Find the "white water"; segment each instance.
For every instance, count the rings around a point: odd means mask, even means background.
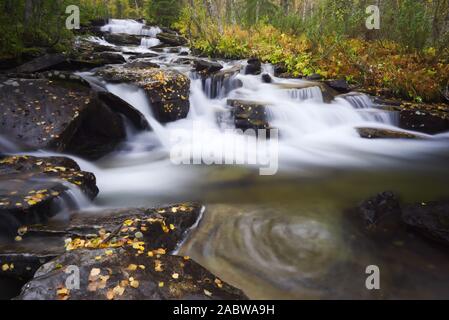
[[[145,36],[146,37],[142,38],[141,47],[148,48],[153,47],[161,43],[155,36],[163,31],[158,27],[148,27],[143,23],[138,22],[134,20],[110,19],[108,24],[102,27],[101,31],[105,32],[116,33],[120,33]]]

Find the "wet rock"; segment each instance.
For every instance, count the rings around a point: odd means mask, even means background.
[[[66,250],[87,249],[91,250],[110,247],[132,247],[137,253],[144,245],[146,256],[148,251],[162,252],[169,253],[176,249],[185,238],[190,230],[199,220],[203,209],[201,205],[188,203],[151,209],[113,209],[94,212],[75,212],[68,223],[28,226],[17,229],[22,238],[20,242],[9,241],[0,245],[0,264],[14,265],[16,268],[9,268],[1,275],[19,279],[30,280],[35,271],[44,263],[66,252]]]
[[[264,129],[268,129],[270,128],[269,124],[267,120],[266,111],[266,107],[263,103],[251,101],[241,100],[237,100],[229,99],[227,102],[228,105],[232,107],[232,113],[234,117],[234,121],[236,128],[244,130],[251,129],[255,130]]]
[[[155,118],[160,122],[165,123],[178,120],[186,117],[189,111],[190,105],[189,101],[190,81],[186,76],[174,70],[162,70],[154,68],[137,68],[122,66],[111,66],[102,69],[97,72],[98,75],[111,82],[126,82],[131,83],[145,90],[150,102]]]
[[[260,60],[256,58],[251,58],[253,59],[250,59],[246,62],[248,63],[245,69],[245,74],[254,75],[259,75],[261,72],[261,62]]]
[[[92,159],[98,158],[113,150],[126,136],[124,121],[122,117],[134,113],[138,118],[140,113],[124,102],[117,104],[122,99],[117,98],[113,99],[115,105],[109,105],[107,100],[99,99],[97,94],[85,81],[73,78],[57,72],[52,73],[56,80],[42,79],[11,79],[5,82],[0,89],[0,108],[3,114],[0,123],[0,133],[4,135],[13,141],[23,145],[30,149],[49,149],[61,152],[68,152]]]
[[[272,83],[273,81],[273,80],[269,74],[263,74],[262,77],[262,82],[265,83]]]
[[[151,68],[160,68],[160,66],[154,62],[143,59],[138,59],[131,61],[126,64],[125,67],[136,68],[140,68],[144,69]]]
[[[145,53],[141,54],[138,54],[134,56],[129,58],[131,60],[147,58],[154,58],[159,56],[159,54],[153,53]]]
[[[304,81],[297,81],[299,82],[281,83],[275,83],[276,86],[289,92],[290,96],[295,99],[301,98],[301,100],[308,99],[318,99],[328,103],[334,100],[334,99],[338,94],[337,92],[322,82]],[[317,93],[310,90],[315,88],[315,89],[319,89],[318,95]]]
[[[282,76],[288,73],[288,69],[285,65],[281,64],[277,64],[275,65],[274,66],[274,73],[275,77],[284,77]]]
[[[34,279],[25,285],[18,300],[144,300],[177,300],[181,299],[192,300],[208,300],[223,299],[230,300],[247,299],[243,292],[227,284],[190,259],[176,256],[162,255],[158,256],[136,255],[134,251],[128,248],[117,248],[119,249],[79,250],[69,252],[47,263],[38,270]],[[80,289],[71,291],[63,287],[67,276],[65,269],[71,265],[79,266],[81,278]]]
[[[313,74],[308,76],[307,75],[306,80],[313,81],[318,81],[323,79],[323,77],[321,75],[317,74]]]
[[[223,67],[220,63],[212,61],[202,60],[199,59],[195,61],[195,70],[196,72],[200,72],[204,74],[210,74],[221,70]]]
[[[127,46],[130,45],[135,45],[137,46],[141,44],[142,36],[128,34],[114,33],[105,33],[104,36],[105,40],[112,44],[119,45]]]
[[[98,193],[95,176],[90,173],[81,171],[76,162],[68,158],[58,157],[45,158],[28,156],[8,156],[0,159],[0,228],[1,234],[9,233],[15,233],[19,226],[44,222],[58,211],[62,205],[76,206],[70,195],[70,185],[74,189],[78,189],[92,200]]]
[[[242,87],[243,83],[239,79],[235,79],[235,76],[239,74],[241,70],[241,65],[237,65],[227,69],[223,69],[219,71],[209,75],[203,75],[199,74],[202,80],[202,86],[209,98],[214,99],[219,97],[223,97],[233,90]]]
[[[359,204],[355,211],[359,216],[362,220],[367,229],[383,228],[392,219],[396,223],[398,222],[401,214],[401,210],[400,206],[399,201],[395,194],[391,192],[384,192],[366,200]]]
[[[449,131],[449,106],[446,104],[428,104],[430,105],[407,103],[402,103],[400,107],[396,107],[395,109],[400,111],[400,128],[406,129],[430,134],[434,134]]]
[[[423,203],[404,205],[402,212],[402,220],[410,227],[430,239],[437,241],[446,245],[449,245],[449,201],[436,201],[432,202],[421,202]]]
[[[418,135],[405,132],[398,131],[385,129],[373,128],[357,128],[358,133],[359,133],[362,138],[371,139],[424,139],[424,136],[420,136]]]
[[[90,69],[108,64],[118,64],[126,62],[121,54],[114,52],[84,52],[72,53],[71,55],[59,54],[47,54],[32,60],[14,69],[14,72],[19,73],[29,73],[42,72],[51,70],[72,71]]]
[[[340,93],[347,93],[351,91],[349,85],[346,80],[342,79],[338,79],[340,80],[328,80],[323,82],[328,85],[331,88],[335,90]]]
[[[172,46],[183,46],[187,44],[188,43],[187,39],[186,39],[183,37],[173,33],[172,33],[163,32],[156,35],[157,39],[158,39],[163,43]]]

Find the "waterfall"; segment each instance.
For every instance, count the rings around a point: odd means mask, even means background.
[[[301,89],[292,89],[286,90],[289,97],[295,100],[297,100],[302,101],[311,99],[319,102],[323,102],[324,101],[322,92],[320,88],[321,87],[315,86],[314,87],[310,87]]]
[[[160,40],[156,38],[157,34],[161,33],[163,31],[158,27],[148,27],[143,23],[138,22],[134,20],[130,20],[110,19],[108,24],[102,27],[101,30],[102,32],[117,33],[121,33],[133,35],[138,35],[143,36],[141,43],[141,47],[148,48],[153,47],[160,44]]]

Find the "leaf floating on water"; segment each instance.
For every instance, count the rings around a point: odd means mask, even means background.
[[[113,300],[115,296],[114,291],[112,290],[108,290],[106,294],[106,298],[109,300]]]
[[[205,289],[204,290],[204,294],[207,296],[211,297],[212,295],[213,294],[209,291]]]
[[[22,236],[26,234],[27,230],[27,227],[25,226],[21,227],[18,229],[18,235]]]
[[[163,286],[165,285],[164,282],[159,282],[159,285],[158,283],[159,288],[165,287]]]
[[[116,295],[122,296],[124,294],[125,290],[125,288],[120,286],[121,285],[117,286],[113,289],[113,293]]]
[[[20,236],[16,236],[15,239],[16,242],[18,242],[22,241],[22,237]]]
[[[139,281],[135,280],[134,280],[130,282],[130,286],[137,289],[138,288],[140,284],[139,285]]]
[[[137,270],[137,265],[133,264],[130,264],[127,268],[128,271],[133,271]]]
[[[3,264],[2,267],[2,271],[5,272],[9,270],[10,268],[8,264]]]
[[[173,275],[172,273],[172,278],[175,279],[179,279],[179,274],[178,273],[174,273]]]

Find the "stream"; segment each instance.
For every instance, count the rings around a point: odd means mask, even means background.
[[[95,173],[100,194],[93,203],[80,202],[80,206],[95,210],[105,208],[154,206],[185,201],[199,201],[206,206],[205,214],[197,227],[179,249],[179,254],[189,256],[254,299],[282,299],[449,298],[449,257],[437,246],[421,238],[399,233],[394,241],[377,241],[359,233],[344,214],[344,210],[377,193],[388,190],[399,194],[403,201],[415,202],[449,197],[449,134],[426,136],[424,140],[364,139],[356,132],[357,127],[376,128],[407,132],[398,128],[398,114],[377,109],[371,98],[361,93],[338,98],[327,104],[319,86],[298,87],[311,84],[304,80],[276,78],[271,65],[263,65],[262,73],[271,75],[272,83],[264,83],[260,75],[246,75],[241,71],[223,82],[202,81],[189,65],[178,63],[179,59],[192,57],[188,48],[181,49],[189,55],[151,50],[160,41],[155,38],[160,29],[144,29],[143,24],[128,20],[112,20],[103,31],[145,35],[141,46],[122,47],[124,58],[129,59],[129,53],[157,53],[157,57],[148,59],[164,68],[174,69],[188,75],[191,80],[190,95],[190,111],[187,118],[162,125],[153,116],[144,90],[125,84],[107,83],[90,72],[79,73],[86,80],[100,84],[139,110],[151,125],[152,131],[137,133],[129,127],[127,140],[112,153],[96,162],[91,162],[72,156],[84,170]],[[198,148],[207,153],[212,153],[227,143],[243,139],[242,135],[225,133],[231,126],[228,99],[260,101],[267,105],[268,123],[279,130],[279,140],[270,142],[277,151],[278,169],[275,175],[259,175],[259,167],[252,165],[175,165],[170,159],[170,151],[178,146],[191,150]],[[381,272],[381,290],[368,291],[365,286],[365,268],[370,265],[378,265]],[[246,61],[220,61],[226,70],[240,65],[244,69]],[[203,133],[193,140],[191,133],[180,137],[179,132],[191,132],[196,126]],[[114,47],[103,39],[91,37],[91,41]],[[235,155],[224,153],[225,159],[234,160]],[[56,153],[41,151],[33,154],[52,155]]]

